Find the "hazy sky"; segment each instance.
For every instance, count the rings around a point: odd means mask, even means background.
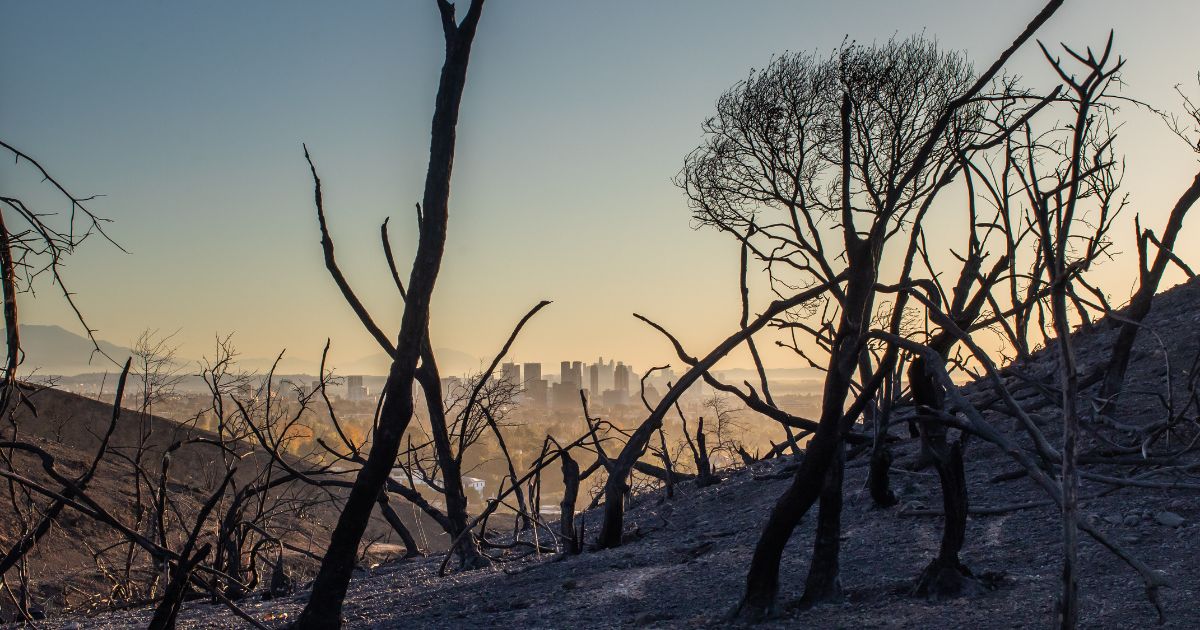
[[[397,255],[407,265],[415,238],[413,211],[424,178],[433,95],[444,49],[434,0],[359,2],[4,2],[0,14],[0,137],[37,157],[77,194],[104,194],[91,208],[114,221],[110,232],[131,254],[92,241],[71,260],[66,277],[100,338],[127,344],[145,327],[176,330],[186,356],[207,352],[213,333],[235,331],[243,354],[317,357],[326,337],[332,337],[335,357],[348,361],[377,351],[324,272],[301,142],[308,143],[323,178],[327,211],[344,269],[386,330],[397,328],[400,308],[378,245],[378,224],[391,215]],[[671,183],[720,92],[783,50],[829,50],[847,36],[865,42],[925,31],[946,47],[967,50],[977,64],[988,64],[1042,5],[1042,1],[768,2],[493,0],[486,5],[472,57],[459,131],[446,259],[433,302],[433,345],[490,357],[525,310],[541,298],[556,301],[529,325],[514,354],[518,361],[618,357],[641,367],[675,358],[661,338],[629,315],[640,311],[675,331],[695,354],[734,330],[738,318],[736,242],[709,231],[692,231],[684,198]],[[1128,57],[1126,94],[1175,108],[1174,84],[1194,87],[1200,52],[1195,33],[1200,7],[1194,0],[1140,2],[1070,0],[1039,35],[1047,43],[1099,44],[1114,26],[1118,51]],[[1126,182],[1136,210],[1154,227],[1194,174],[1195,162],[1185,148],[1147,115],[1129,109],[1121,143],[1131,159]],[[62,301],[44,287],[22,306],[27,323],[57,323],[79,331]],[[1048,72],[1031,45],[1009,68],[1043,83]],[[27,185],[12,164],[0,165],[0,187]],[[1122,302],[1131,276],[1113,268],[1109,286]],[[797,361],[776,354],[776,367],[793,367]],[[1122,222],[1120,241],[1128,249],[1130,228]]]

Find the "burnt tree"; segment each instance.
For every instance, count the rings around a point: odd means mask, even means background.
[[[455,144],[455,132],[472,44],[483,5],[483,0],[473,0],[462,22],[456,22],[453,5],[445,0],[438,0],[447,58],[441,72],[432,126],[429,167],[426,178],[418,245],[408,285],[408,292],[396,346],[397,351],[384,388],[382,408],[367,461],[360,470],[332,535],[308,602],[297,623],[298,628],[328,628],[340,626],[342,604],[367,521],[395,461],[402,436],[413,416],[413,386],[417,364],[428,326],[430,300],[441,264],[446,234],[451,176]]]
[[[785,55],[731,90],[718,103],[718,114],[704,124],[708,141],[688,158],[680,178],[699,221],[736,236],[766,267],[772,279],[798,273],[803,280],[779,280],[776,290],[806,282],[829,286],[822,321],[811,327],[796,317],[780,318],[780,327],[810,335],[828,356],[821,364],[826,373],[821,415],[796,475],[767,522],[748,571],[746,592],[737,615],[757,619],[773,611],[782,551],[798,521],[819,498],[818,535],[804,600],[814,602],[838,596],[836,534],[840,529],[839,453],[848,432],[871,403],[884,379],[894,368],[893,352],[875,367],[868,360],[868,334],[880,291],[904,291],[909,278],[908,266],[893,286],[881,283],[880,263],[889,240],[904,228],[916,232],[933,198],[960,173],[950,136],[977,133],[978,94],[993,81],[1009,57],[1056,11],[1061,2],[1050,2],[994,64],[974,78],[963,60],[916,39],[873,48],[846,46],[827,62],[802,55]],[[809,352],[794,341],[790,346],[807,359]]]

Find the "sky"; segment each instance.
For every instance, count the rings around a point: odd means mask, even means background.
[[[322,177],[326,210],[344,272],[386,331],[398,328],[401,307],[379,246],[378,226],[388,216],[400,264],[410,262],[415,243],[414,205],[421,193],[427,158],[429,125],[444,45],[434,1],[290,2],[0,2],[0,138],[36,157],[77,195],[103,194],[88,207],[111,220],[108,231],[128,253],[94,239],[69,260],[65,278],[98,338],[128,345],[147,327],[173,333],[184,357],[209,354],[214,334],[233,332],[242,355],[316,358],[329,337],[335,364],[379,352],[324,271],[302,142],[307,143]],[[737,328],[737,242],[692,225],[683,194],[671,183],[720,93],[782,51],[830,50],[846,38],[867,42],[924,32],[986,66],[1043,5],[1035,1],[632,1],[491,0],[484,10],[471,60],[458,133],[446,255],[432,307],[432,344],[486,358],[495,353],[523,313],[542,298],[555,301],[528,325],[510,357],[520,361],[590,360],[603,354],[642,367],[670,362],[674,354],[662,338],[630,315],[639,312],[673,330],[693,354],[701,354]],[[1099,45],[1114,27],[1117,51],[1128,58],[1123,94],[1176,108],[1175,84],[1195,88],[1200,48],[1194,36],[1200,5],[1190,0],[1142,2],[1069,0],[1038,35],[1047,44]],[[1195,173],[1195,157],[1148,113],[1130,108],[1119,140],[1128,157],[1126,184],[1134,212],[1156,227]],[[83,331],[62,299],[44,284],[21,302],[24,321]],[[1037,85],[1050,78],[1035,46],[1027,46],[1008,67]],[[1112,265],[1103,281],[1119,303],[1130,295],[1131,268]],[[31,190],[27,167],[0,164],[0,190]],[[799,359],[771,350],[773,367],[799,367]],[[1122,222],[1117,247],[1131,251],[1130,228]],[[1200,235],[1194,220],[1182,242]],[[740,354],[725,365],[745,364]]]

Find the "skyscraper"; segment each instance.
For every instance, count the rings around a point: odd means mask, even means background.
[[[615,365],[614,361],[610,359],[606,364],[602,359],[600,362],[600,391],[611,390],[615,388]]]
[[[524,373],[524,380],[527,387],[530,381],[537,381],[542,379],[542,368],[541,363],[526,363],[523,365]]]
[[[502,379],[515,386],[519,386],[522,384],[521,375],[521,365],[512,362],[502,364]]]
[[[576,392],[583,387],[582,370],[582,362],[578,361],[572,362],[563,360],[560,364],[560,382],[563,387],[573,392]]]
[[[578,390],[583,388],[583,363],[580,361],[574,361],[571,365],[572,382],[575,386],[573,389]]]
[[[524,390],[524,395],[530,404],[540,406],[546,405],[547,401],[547,383],[542,377],[542,365],[539,363],[527,363],[523,364],[524,376],[523,386]]]
[[[614,389],[627,395],[630,389],[630,368],[622,362],[618,362],[615,369],[614,380]]]

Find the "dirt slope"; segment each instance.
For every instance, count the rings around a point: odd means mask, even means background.
[[[95,559],[94,555],[124,539],[107,527],[67,509],[27,557],[34,604],[52,616],[91,613],[124,603],[114,586],[121,573],[119,567]],[[112,405],[58,390],[33,386],[24,389],[37,413],[24,406],[15,414],[17,440],[31,443],[53,456],[57,470],[73,477],[82,473],[90,464],[112,417]],[[175,442],[196,437],[217,438],[214,434],[182,425],[169,419],[123,409],[109,444],[109,455],[104,459],[88,488],[88,494],[110,513],[132,524],[135,503],[132,465],[122,457],[133,457],[142,431],[148,429],[145,460],[150,471],[159,471],[164,450]],[[172,452],[168,481],[170,497],[184,514],[193,514],[219,484],[224,471],[217,449],[208,444],[193,444]],[[295,524],[289,542],[304,547],[328,536],[327,524],[335,522],[337,514],[332,506],[321,503],[309,510],[304,521],[282,521]],[[5,492],[0,501],[0,556],[7,552],[21,534],[19,519],[11,513],[7,484],[1,485]],[[40,461],[30,454],[14,452],[13,466],[25,475],[53,489],[60,487],[41,470]],[[244,484],[270,462],[267,455],[259,453],[240,458],[235,483]],[[373,557],[396,554],[390,530],[381,519],[372,519],[371,536],[382,540]],[[315,572],[316,563],[292,552],[285,554],[292,572],[300,579]],[[0,595],[0,621],[16,617],[16,612],[6,592]],[[148,567],[142,561],[135,568],[136,575],[147,575]],[[7,425],[1,439],[11,439],[13,428]],[[14,584],[16,567],[6,577]],[[296,494],[309,491],[297,483]],[[402,514],[410,524],[417,518]],[[38,503],[44,508],[46,501],[37,496]],[[422,519],[425,528],[433,523]]]
[[[642,538],[618,549],[567,557],[548,556],[503,564],[492,570],[437,578],[440,557],[385,566],[353,581],[345,610],[348,627],[421,627],[706,627],[719,625],[740,596],[746,567],[765,516],[788,481],[769,477],[792,463],[782,459],[731,472],[720,485],[701,489],[683,483],[672,501],[655,494],[639,497],[629,513],[629,524],[639,530]],[[971,516],[963,559],[974,571],[1004,572],[998,588],[976,598],[934,603],[910,597],[908,588],[939,546],[940,517],[920,513],[940,504],[940,489],[933,473],[903,470],[916,457],[916,445],[910,439],[899,444],[893,483],[903,503],[886,511],[873,508],[864,487],[865,461],[852,461],[847,472],[842,569],[845,602],[800,611],[792,603],[799,599],[812,543],[812,517],[800,525],[785,556],[780,597],[786,612],[765,627],[878,628],[904,627],[1039,628],[1051,625],[1059,572],[1058,511],[1049,505],[1013,510],[1014,505],[1044,501],[1047,497],[1026,478],[993,483],[994,476],[1016,469],[1007,456],[985,442],[971,441],[966,459],[972,509],[999,512]],[[1116,488],[1085,481],[1083,513],[1149,565],[1168,574],[1173,587],[1161,593],[1169,628],[1200,628],[1200,567],[1195,559],[1200,546],[1200,491]],[[1181,400],[1199,343],[1200,283],[1192,281],[1160,296],[1147,323],[1164,341],[1142,334],[1129,378],[1130,393],[1116,420],[1142,425],[1164,414],[1157,397],[1136,392],[1163,392],[1169,357],[1175,397]],[[1085,575],[1081,584],[1084,627],[1129,628],[1154,625],[1156,616],[1135,573],[1086,536],[1080,545]],[[247,610],[270,625],[281,626],[298,615],[306,593],[282,600],[244,602]],[[1105,360],[1114,331],[1102,327],[1076,335],[1083,373]],[[236,626],[236,621],[218,606],[194,603],[181,616],[181,627],[212,628]],[[87,622],[85,627],[119,627],[146,623],[149,611],[121,612]],[[1056,362],[1051,349],[1018,368],[1051,385]],[[1020,399],[1038,407],[1037,384],[1008,377]],[[1048,438],[1058,442],[1057,420],[1043,405],[1040,412]],[[989,411],[988,418],[1019,442],[1011,419]],[[975,401],[988,397],[979,383],[964,388]],[[1190,475],[1154,479],[1197,483]],[[587,514],[587,523],[598,524],[599,514]],[[1091,472],[1118,472],[1092,465]],[[1087,441],[1084,452],[1101,446]]]

